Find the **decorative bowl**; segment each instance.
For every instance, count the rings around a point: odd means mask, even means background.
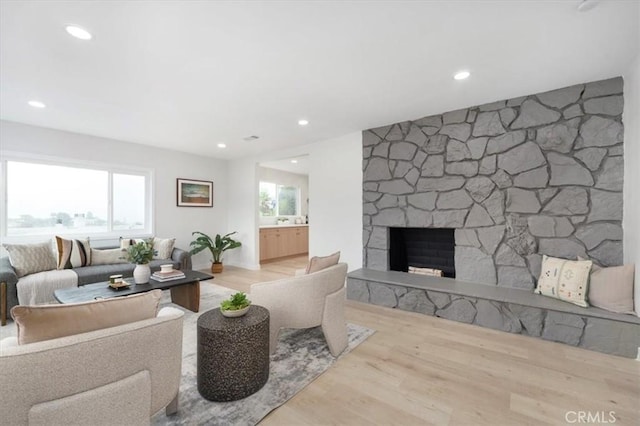
[[[251,306],[250,305],[242,309],[236,310],[222,310],[221,308],[221,312],[223,316],[232,318],[233,317],[239,317],[243,316],[247,313]]]

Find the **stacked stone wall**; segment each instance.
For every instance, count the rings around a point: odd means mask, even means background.
[[[388,270],[388,227],[424,227],[455,228],[455,265],[457,279],[531,290],[539,273],[542,254],[565,258],[588,257],[603,265],[620,265],[623,258],[622,236],[623,142],[623,86],[622,77],[567,87],[544,93],[501,101],[363,131],[363,228],[364,266],[371,269]]]

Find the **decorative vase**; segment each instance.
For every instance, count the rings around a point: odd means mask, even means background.
[[[247,313],[250,308],[250,306],[245,307],[245,308],[237,310],[221,310],[222,315],[226,317],[239,317],[243,316]]]
[[[213,273],[221,273],[223,270],[223,266],[222,262],[216,263],[215,261],[213,264],[212,262],[211,271]]]
[[[137,284],[144,284],[148,283],[151,275],[151,272],[149,264],[137,264],[133,272],[134,282]]]

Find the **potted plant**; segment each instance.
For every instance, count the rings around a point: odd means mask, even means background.
[[[134,282],[137,284],[143,284],[148,283],[151,273],[149,263],[157,252],[153,248],[153,238],[145,241],[141,241],[128,247],[126,253],[125,259],[130,262],[136,264],[136,266],[133,272]]]
[[[246,296],[246,293],[239,292],[234,294],[228,299],[221,302],[221,307],[220,307],[222,315],[229,317],[239,317],[245,315],[249,309],[251,302]]]
[[[191,250],[190,251],[191,255],[197,254],[205,249],[209,249],[213,257],[211,269],[212,273],[219,273],[223,271],[222,259],[222,255],[225,251],[236,248],[241,246],[241,242],[236,241],[230,237],[238,232],[234,231],[223,236],[217,234],[214,239],[203,233],[195,230],[191,235],[198,235],[196,239],[190,243]]]

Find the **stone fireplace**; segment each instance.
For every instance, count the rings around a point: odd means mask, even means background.
[[[446,228],[419,228],[393,227],[388,229],[389,235],[389,270],[407,272],[409,266],[442,270],[444,277],[455,278],[455,270],[454,257],[455,249],[454,230]]]
[[[543,254],[565,258],[588,257],[603,265],[618,265],[622,263],[623,107],[622,78],[614,78],[464,109],[363,131],[363,216],[364,268],[386,271],[390,268],[388,227],[454,229],[455,249],[454,258],[456,279],[506,287],[533,289]]]
[[[572,259],[582,255],[604,266],[622,264],[623,162],[623,79],[615,78],[487,104],[363,131],[363,268],[349,273],[347,281],[348,299],[435,316],[508,332],[523,334],[593,350],[635,358],[640,344],[640,317],[614,313],[596,308],[584,308],[533,293],[543,255]],[[413,237],[415,231],[446,229],[453,244],[454,279],[403,273],[407,266],[435,266],[421,254],[438,254],[438,247],[413,248],[424,236]],[[395,252],[400,240],[403,244],[400,256]]]

